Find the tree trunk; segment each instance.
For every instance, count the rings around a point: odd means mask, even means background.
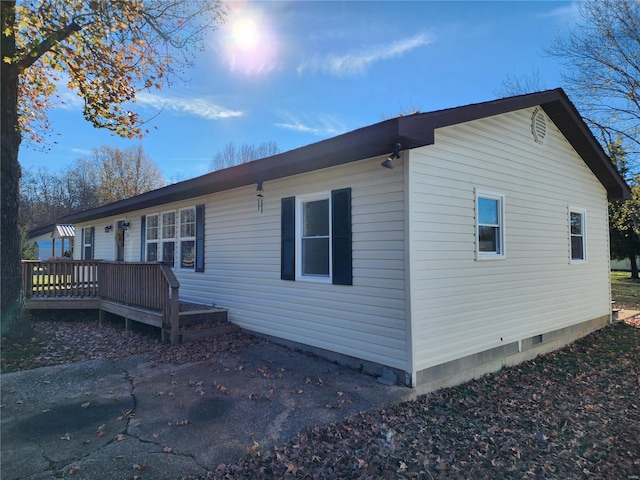
[[[629,256],[630,263],[631,267],[631,278],[634,279],[640,279],[638,269],[638,267],[635,254]]]
[[[19,72],[17,66],[0,60],[1,64],[0,78],[1,120],[1,176],[0,207],[1,211],[0,230],[0,265],[1,269],[0,280],[0,316],[0,335],[16,339],[26,337],[30,332],[30,326],[25,317],[22,298],[20,234],[18,220],[20,167],[18,161],[18,154],[21,141],[21,135],[18,125],[18,90]],[[15,1],[0,1],[3,31],[7,27],[12,28],[15,22]],[[15,36],[3,36],[1,44],[2,58],[13,58],[15,51]]]

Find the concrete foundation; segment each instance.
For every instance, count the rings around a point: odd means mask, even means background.
[[[274,343],[310,353],[338,364],[347,366],[377,377],[381,383],[397,383],[416,388],[415,394],[421,394],[461,384],[486,374],[498,371],[503,367],[515,365],[532,359],[539,355],[554,351],[602,327],[611,322],[611,315],[606,315],[579,324],[527,338],[422,370],[416,373],[416,382],[412,386],[410,373],[346,355],[267,335],[249,333],[267,338]]]

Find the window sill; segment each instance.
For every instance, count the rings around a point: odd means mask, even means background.
[[[332,279],[330,277],[326,276],[299,275],[296,276],[296,281],[313,283],[330,284],[332,283]]]
[[[477,254],[475,260],[478,261],[482,261],[480,262],[487,261],[506,260],[506,255],[502,254]]]

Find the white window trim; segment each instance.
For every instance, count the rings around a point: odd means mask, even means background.
[[[150,213],[146,215],[147,223],[149,218],[154,216],[158,218],[158,235],[156,239],[149,239],[147,234],[148,230],[148,223],[144,226],[147,230],[145,233],[145,261],[149,261],[147,257],[147,245],[153,243],[157,244],[157,261],[164,261],[163,254],[163,243],[174,241],[174,262],[173,269],[179,269],[187,271],[194,271],[195,267],[195,257],[193,267],[183,267],[181,260],[181,241],[194,241],[194,258],[195,256],[195,248],[196,236],[186,237],[181,237],[181,211],[194,210],[194,234],[197,222],[195,215],[196,206],[191,206],[178,209]],[[163,237],[163,215],[168,213],[175,213],[175,235],[172,239]]]
[[[159,257],[161,253],[159,251],[160,246],[161,226],[161,213],[152,213],[146,215],[145,230],[145,255],[144,257],[146,262],[155,261],[159,261]],[[148,234],[150,226],[149,223],[149,218],[154,216],[158,218],[157,226],[156,227],[158,231],[156,239],[150,239]],[[151,244],[156,244],[156,260],[149,260],[148,255],[148,246]]]
[[[505,230],[505,195],[501,193],[479,189],[475,188],[475,213],[474,217],[475,227],[475,258],[477,261],[496,260],[502,260],[506,259]],[[486,198],[498,200],[499,204],[498,220],[499,224],[499,239],[500,253],[490,252],[480,252],[479,231],[480,224],[479,221],[479,198]]]
[[[158,256],[160,261],[165,261],[164,256],[164,243],[173,241],[174,245],[173,251],[174,257],[174,264],[171,268],[175,268],[175,264],[177,239],[177,229],[179,228],[178,221],[178,213],[174,210],[167,210],[159,213],[159,220],[158,251]],[[174,238],[169,237],[165,238],[164,235],[164,214],[174,213]]]
[[[333,233],[331,227],[332,224],[331,191],[300,195],[296,196],[295,215],[295,253],[296,275],[296,281],[306,281],[310,282],[331,284],[333,280],[333,275],[332,266],[333,262],[332,257],[332,237]],[[302,204],[311,201],[317,201],[320,200],[328,200],[329,204],[329,276],[303,275],[302,270],[303,263],[302,258],[302,217],[303,211]]]
[[[181,208],[177,211],[176,222],[176,239],[174,263],[176,268],[187,271],[195,271],[196,255],[196,232],[197,226],[196,209],[195,205],[187,207]],[[183,237],[181,230],[182,224],[181,217],[181,213],[187,210],[193,210],[194,220],[193,224],[194,226],[194,236]],[[182,241],[193,241],[193,247],[194,263],[192,267],[182,267]]]
[[[81,260],[94,260],[95,244],[95,233],[96,229],[91,225],[83,227],[84,231],[82,241]],[[87,243],[86,238],[86,233],[87,231],[91,232],[92,227],[93,229],[93,234],[91,238],[91,242]],[[90,259],[86,259],[86,248],[89,247],[92,254]]]
[[[587,250],[587,210],[583,208],[569,205],[567,215],[568,241],[568,247],[569,264],[582,264],[587,263],[588,259]],[[574,259],[572,253],[572,238],[573,236],[571,232],[571,213],[577,213],[582,215],[582,235],[583,259]]]

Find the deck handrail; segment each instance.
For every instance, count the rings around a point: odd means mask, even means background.
[[[63,297],[86,298],[99,298],[162,312],[164,328],[170,329],[172,343],[179,341],[179,283],[170,266],[157,262],[116,262],[96,260],[76,260],[30,261],[24,260],[22,270],[23,291],[26,299]]]

